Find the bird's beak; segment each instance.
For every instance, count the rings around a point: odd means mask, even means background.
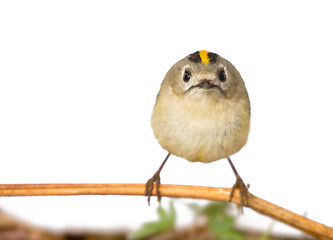
[[[219,89],[219,86],[214,84],[212,81],[205,79],[204,79],[199,82],[201,83],[196,84],[195,87],[206,89],[211,89],[215,87],[218,87]]]

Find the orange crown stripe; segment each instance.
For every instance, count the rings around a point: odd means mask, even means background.
[[[200,52],[199,50],[199,53],[201,60],[202,63],[207,64],[211,61],[210,60],[208,56],[208,54],[209,52],[205,50],[201,50]]]

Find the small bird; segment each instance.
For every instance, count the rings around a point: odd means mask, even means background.
[[[192,53],[172,66],[164,78],[157,96],[151,119],[151,125],[155,136],[161,145],[168,153],[161,166],[153,176],[146,184],[146,194],[149,204],[155,182],[159,202],[161,198],[159,191],[160,181],[160,173],[164,165],[171,154],[186,159],[191,162],[198,162],[208,163],[226,158],[231,166],[236,177],[236,182],[232,188],[229,201],[233,198],[234,189],[238,188],[241,196],[241,207],[247,205],[249,184],[246,187],[229,157],[239,151],[247,142],[250,126],[250,102],[244,82],[239,72],[229,61],[212,52],[203,50]]]

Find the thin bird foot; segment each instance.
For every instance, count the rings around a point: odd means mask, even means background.
[[[153,176],[153,177],[148,180],[145,186],[145,196],[147,196],[148,205],[150,205],[150,198],[151,198],[154,187],[154,183],[156,184],[155,189],[156,187],[156,192],[158,200],[159,203],[161,200],[160,192],[159,191],[160,181],[160,177],[159,172],[156,172]]]
[[[159,168],[153,176],[153,177],[148,180],[145,186],[145,196],[148,196],[147,201],[148,201],[148,205],[150,205],[150,198],[152,195],[153,190],[154,186],[154,182],[156,184],[155,189],[156,187],[156,193],[159,203],[161,200],[161,196],[159,191],[160,183],[160,173],[166,162],[170,156],[171,155],[169,152]]]
[[[237,176],[236,177],[236,181],[231,190],[229,201],[231,201],[234,195],[234,192],[237,187],[239,189],[240,197],[240,204],[241,212],[243,211],[243,207],[248,205],[248,190],[250,186],[249,184],[245,185],[241,177]]]

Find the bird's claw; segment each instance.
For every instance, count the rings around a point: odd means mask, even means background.
[[[231,201],[234,195],[234,192],[237,187],[239,189],[240,199],[240,206],[241,212],[243,211],[243,207],[248,205],[248,198],[249,200],[248,194],[249,194],[248,190],[250,186],[249,184],[245,185],[241,177],[236,177],[236,181],[232,188],[230,193],[229,202]]]
[[[156,189],[156,193],[159,203],[161,200],[161,196],[159,190],[160,182],[160,178],[159,174],[154,174],[152,178],[149,179],[145,185],[145,196],[147,196],[148,205],[150,205],[150,199],[153,194],[154,184],[154,183],[156,184],[155,189]]]

